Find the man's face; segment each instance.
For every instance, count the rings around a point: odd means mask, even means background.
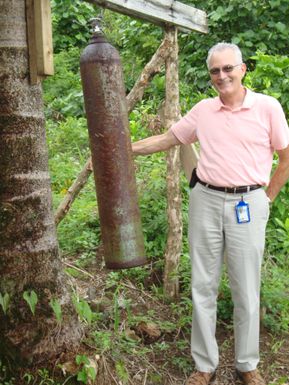
[[[211,57],[209,64],[209,70],[216,69],[222,69],[216,74],[210,74],[212,84],[218,92],[220,96],[227,97],[225,98],[236,96],[242,89],[242,78],[244,77],[246,70],[246,64],[238,62],[234,51],[230,49],[227,49],[222,51],[214,53]],[[225,72],[225,70],[221,70],[229,67],[227,66],[234,66],[231,72]]]

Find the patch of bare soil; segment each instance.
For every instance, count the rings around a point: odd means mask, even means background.
[[[190,354],[190,314],[185,315],[178,313],[178,307],[165,303],[160,295],[157,296],[152,288],[161,288],[162,282],[161,272],[153,270],[153,266],[145,267],[151,273],[139,284],[139,275],[134,279],[132,274],[119,276],[106,269],[103,262],[100,249],[98,257],[94,262],[82,267],[76,266],[76,262],[70,259],[64,260],[64,267],[74,270],[76,276],[71,279],[71,284],[81,298],[86,300],[94,312],[100,316],[99,320],[87,327],[87,336],[79,350],[65,352],[55,361],[47,364],[46,368],[52,368],[51,372],[55,382],[45,382],[40,378],[34,380],[33,384],[73,385],[81,383],[76,380],[76,376],[81,368],[75,362],[75,356],[79,354],[88,357],[90,364],[97,373],[96,380],[86,382],[91,385],[183,385],[186,379],[194,369]],[[273,335],[263,328],[261,332],[260,344],[261,358],[259,368],[268,384],[280,384],[289,385],[289,335]],[[242,384],[234,376],[234,342],[232,325],[220,322],[217,326],[217,337],[220,354],[220,361],[215,384],[222,385]],[[39,368],[34,368],[35,374]],[[20,381],[16,385],[23,385]],[[185,317],[184,322],[179,321]]]
[[[183,385],[186,379],[194,367],[190,357],[190,352],[189,313],[186,325],[175,328],[170,328],[171,324],[179,325],[178,313],[172,310],[172,306],[157,298],[151,291],[152,285],[161,287],[161,273],[151,270],[150,277],[145,279],[141,288],[132,279],[124,278],[117,282],[108,283],[111,279],[111,272],[105,268],[100,254],[96,261],[84,269],[79,270],[80,276],[74,279],[73,285],[77,288],[80,297],[85,298],[93,309],[104,314],[103,321],[97,324],[98,332],[110,332],[114,336],[116,324],[116,306],[119,319],[117,323],[118,335],[122,334],[128,338],[128,343],[119,348],[119,340],[114,338],[115,349],[111,347],[105,351],[97,350],[89,337],[84,345],[84,352],[97,362],[98,374],[94,384],[99,385],[124,384],[143,385]],[[289,335],[273,335],[263,328],[261,332],[260,344],[261,358],[259,368],[268,384],[289,384]],[[217,328],[217,336],[220,352],[220,363],[218,368],[216,384],[222,385],[241,384],[235,377],[234,362],[234,348],[233,329],[231,325],[220,322]],[[134,316],[141,321],[133,323],[129,322]],[[121,362],[123,366],[122,370],[116,366]],[[65,263],[73,265],[73,261]],[[117,303],[115,294],[117,288]],[[132,340],[135,344],[128,344]]]

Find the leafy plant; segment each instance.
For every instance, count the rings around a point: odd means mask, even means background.
[[[124,385],[128,384],[129,382],[129,375],[127,370],[123,361],[117,361],[115,366],[118,377]]]
[[[51,4],[52,8],[52,15],[54,43],[54,48],[55,52],[72,47],[78,46],[81,47],[88,42],[91,34],[90,32],[91,28],[89,20],[99,12],[99,9],[91,4],[78,0],[71,2],[68,0],[52,0]]]
[[[79,297],[74,296],[73,299],[73,303],[77,312],[81,319],[85,321],[86,321],[90,326],[93,318],[93,313],[88,303],[88,302],[83,299],[77,298]]]
[[[85,355],[77,355],[75,359],[76,363],[76,364],[80,366],[80,370],[78,372],[77,376],[77,380],[84,383],[84,384],[88,384],[89,380],[95,381],[97,372],[96,367],[92,361]]]
[[[25,291],[23,294],[23,297],[24,299],[27,303],[28,304],[31,311],[34,316],[35,314],[35,309],[38,301],[38,297],[34,290],[29,291]]]
[[[112,332],[107,330],[103,330],[105,331],[95,331],[93,334],[94,338],[94,342],[96,346],[100,353],[101,354],[103,354],[113,348],[114,345],[115,347],[112,336]]]
[[[5,293],[3,296],[2,293],[0,293],[0,304],[4,313],[4,314],[8,314],[7,313],[9,307],[10,301],[10,297],[8,293]]]
[[[288,270],[282,266],[282,267],[268,259],[265,264],[263,270],[263,277],[261,291],[261,305],[266,311],[264,316],[263,323],[269,329],[275,332],[287,332],[289,327],[289,295],[288,274]]]
[[[54,313],[58,322],[60,323],[62,320],[62,314],[61,305],[59,301],[55,298],[52,298],[50,301],[50,305],[53,310]]]

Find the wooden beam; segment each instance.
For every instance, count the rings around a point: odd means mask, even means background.
[[[50,0],[26,0],[27,35],[29,56],[29,63],[30,81],[32,85],[38,83],[45,76],[54,74],[53,61],[52,25],[51,20],[51,15]]]
[[[35,36],[36,36],[35,30],[34,13],[34,0],[26,0],[26,9],[27,31],[28,50],[29,54],[29,69],[30,81],[31,85],[33,85],[37,84],[40,80],[38,76],[37,69],[37,59],[36,40]]]
[[[179,29],[187,32],[196,31],[204,33],[208,32],[207,20],[206,13],[191,6],[186,5],[178,1],[172,0],[86,0],[89,2],[117,12],[148,21],[161,26],[172,25],[179,27]]]
[[[35,23],[37,58],[37,64],[38,74],[43,76],[48,75],[54,75],[53,60],[53,55],[52,32],[51,11],[50,4],[50,0],[34,0],[35,19]]]
[[[180,146],[174,146],[167,151],[166,162],[167,160],[167,173],[166,177],[167,187],[167,206],[168,228],[167,241],[165,255],[164,288],[165,297],[171,300],[176,300],[179,296],[179,280],[178,269],[182,245],[182,220],[181,205],[180,174],[181,169],[180,160]],[[163,117],[163,126],[168,129],[179,120],[180,116],[179,95],[178,58],[178,37],[177,28],[173,27],[167,27],[165,33],[166,39],[171,40],[172,49],[170,54],[166,60],[166,92]]]

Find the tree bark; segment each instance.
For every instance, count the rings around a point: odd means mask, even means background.
[[[179,286],[178,269],[179,261],[182,245],[182,221],[181,210],[180,175],[180,146],[175,146],[167,152],[167,203],[168,225],[168,234],[165,255],[164,288],[165,296],[171,300],[176,299],[179,295]],[[164,125],[167,129],[180,118],[179,99],[178,58],[178,53],[177,30],[174,26],[166,29],[166,38],[170,41],[173,48],[170,55],[166,61],[166,94],[164,110]]]
[[[67,283],[67,279],[63,272],[59,255],[51,199],[51,193],[46,142],[41,85],[29,85],[29,71],[26,33],[25,0],[0,0],[2,22],[0,24],[0,76],[1,80],[0,97],[0,278],[0,291],[2,295],[9,295],[10,303],[6,312],[0,308],[0,335],[1,355],[8,355],[17,363],[32,363],[43,361],[58,354],[66,348],[72,349],[78,345],[82,336],[82,330],[72,306]],[[34,316],[23,298],[24,291],[33,291],[37,294],[38,301]],[[58,324],[49,303],[52,298],[57,299],[62,307],[62,321]]]

